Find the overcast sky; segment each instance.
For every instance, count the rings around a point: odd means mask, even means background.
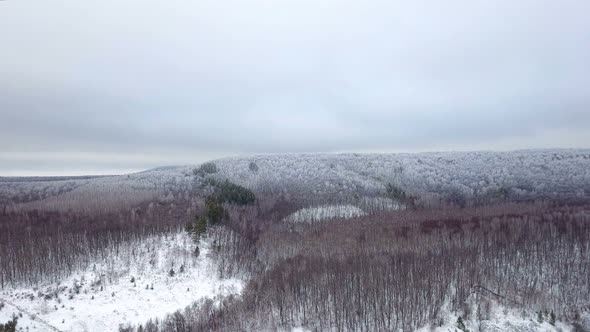
[[[57,0],[46,1],[0,0],[0,175],[119,173],[162,165],[195,163],[220,156],[286,152],[395,152],[445,150],[503,150],[552,147],[590,147],[590,0],[458,0],[436,1],[413,0],[361,1],[331,0],[103,0],[99,1]]]

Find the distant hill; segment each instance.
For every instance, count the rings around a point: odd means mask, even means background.
[[[508,152],[448,152],[388,154],[278,154],[223,158],[213,161],[217,166],[217,172],[203,176],[193,176],[193,170],[198,166],[166,166],[128,175],[110,176],[44,177],[0,178],[0,197],[36,195],[42,198],[73,190],[82,191],[120,192],[151,190],[161,192],[178,192],[198,190],[200,183],[208,178],[227,179],[257,192],[284,193],[319,203],[328,202],[349,203],[362,197],[384,197],[387,184],[395,185],[408,194],[429,201],[444,199],[454,200],[460,203],[471,200],[556,198],[563,197],[571,198],[590,196],[590,149],[529,150]]]

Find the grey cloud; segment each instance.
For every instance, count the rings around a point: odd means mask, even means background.
[[[108,0],[97,3],[63,0],[42,3],[23,0],[0,2],[0,31],[5,31],[0,38],[0,174],[31,168],[33,158],[46,167],[67,170],[69,164],[78,169],[95,164],[114,169],[140,168],[162,164],[193,162],[220,155],[277,152],[352,151],[416,151],[442,149],[514,149],[534,147],[586,147],[590,134],[590,42],[589,3],[585,1],[475,1],[457,0],[440,3],[428,1],[334,1],[289,0],[279,3],[267,0],[231,1],[170,1]],[[69,153],[68,161],[50,160],[41,153]],[[112,161],[113,155],[129,155],[122,160]],[[85,160],[80,154],[97,156]]]

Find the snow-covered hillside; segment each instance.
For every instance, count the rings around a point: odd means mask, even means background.
[[[5,301],[5,306],[0,312],[0,322],[5,322],[15,314],[19,317],[18,328],[23,330],[50,331],[116,331],[120,324],[130,323],[135,324],[143,323],[152,318],[162,318],[166,315],[189,305],[200,298],[221,298],[230,294],[239,294],[242,287],[242,281],[237,279],[218,279],[215,267],[209,255],[209,244],[206,240],[200,244],[201,251],[197,258],[194,254],[195,244],[184,232],[172,235],[156,236],[138,243],[129,243],[121,247],[117,253],[112,253],[90,264],[86,270],[76,273],[59,283],[45,284],[34,287],[14,287],[2,289],[0,293],[0,301]]]
[[[590,195],[590,150],[539,150],[504,152],[454,152],[403,154],[283,154],[225,158],[214,161],[219,171],[211,176],[231,181],[257,191],[286,192],[303,194],[314,199],[330,197],[334,202],[349,202],[352,197],[378,197],[384,190],[386,184],[391,183],[420,196],[435,195],[452,195],[461,197],[510,195],[523,198],[569,196],[582,197]],[[199,187],[200,178],[193,176],[192,171],[196,166],[180,166],[176,167],[165,167],[128,175],[51,181],[4,181],[0,177],[0,197],[16,196],[24,202],[58,195],[88,193],[105,193],[154,192],[158,195],[166,195],[170,192],[180,193]]]
[[[456,152],[405,154],[337,154],[275,155],[227,158],[216,161],[222,176],[253,189],[281,191],[299,191],[307,193],[345,196],[351,192],[366,194],[374,194],[383,190],[386,183],[394,183],[410,192],[457,193],[467,196],[493,194],[504,188],[516,195],[538,195],[551,196],[575,194],[581,196],[590,194],[590,150],[533,150],[529,151],[499,152]],[[248,165],[253,162],[258,166],[256,172],[252,171]]]
[[[125,197],[125,201],[132,200],[137,203],[157,197],[164,197],[171,192],[182,192],[192,188],[193,180],[190,174],[192,167],[174,167],[160,168],[138,173],[116,176],[92,177],[88,178],[78,177],[52,180],[48,178],[0,178],[0,204],[4,202],[20,202],[24,203],[33,202],[22,207],[34,209],[36,208],[61,207],[67,208],[64,204],[73,198],[80,197],[85,200],[90,197],[93,201],[100,200],[115,200]]]

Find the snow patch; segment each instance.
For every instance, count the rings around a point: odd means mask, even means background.
[[[348,219],[363,216],[366,214],[362,209],[352,205],[324,205],[322,206],[305,208],[301,209],[286,217],[285,220],[289,222],[317,222],[330,219],[341,218]]]

